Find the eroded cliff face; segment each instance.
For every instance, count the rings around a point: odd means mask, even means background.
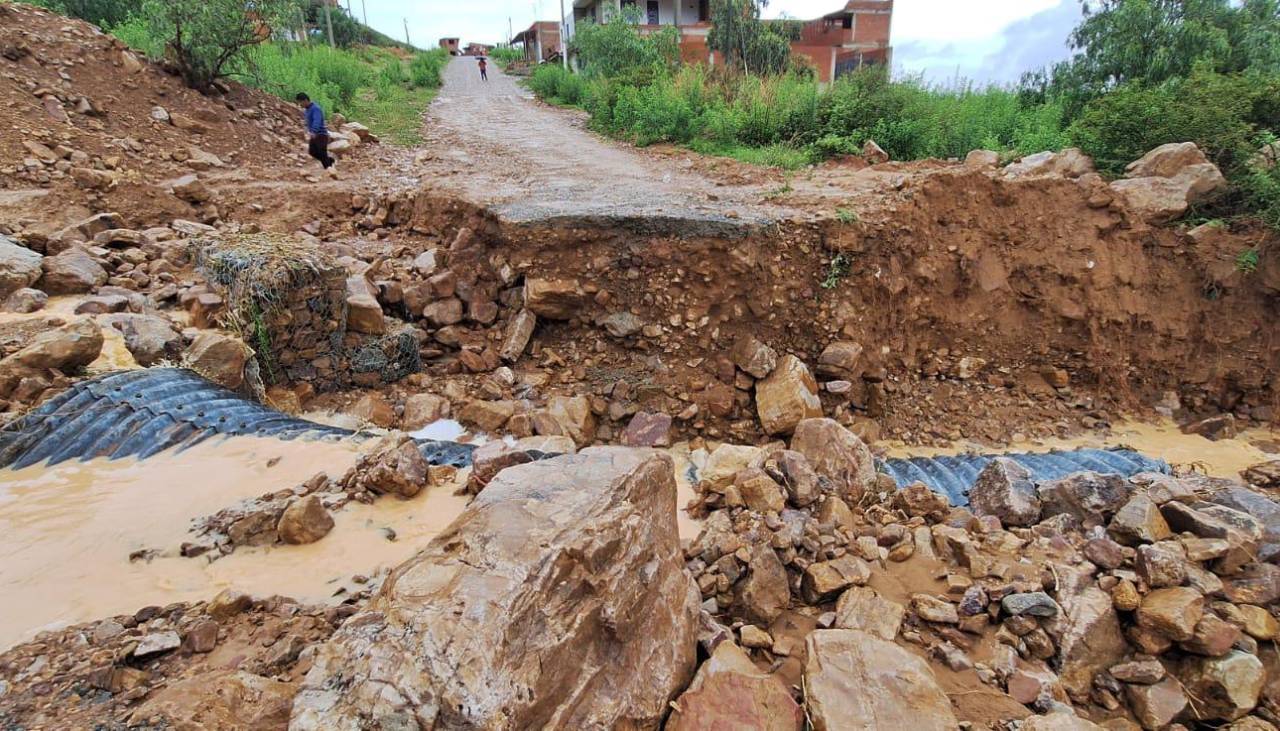
[[[671,699],[687,684],[694,669],[699,594],[683,566],[676,526],[676,489],[671,458],[652,451],[607,447],[508,469],[495,478],[456,523],[412,560],[397,569],[365,610],[353,617],[320,652],[295,703],[290,729],[433,728],[657,728]]]

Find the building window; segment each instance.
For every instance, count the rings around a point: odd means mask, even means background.
[[[659,11],[659,4],[658,0],[647,0],[647,7],[646,20],[649,25],[659,25],[660,18]]]
[[[698,22],[709,22],[710,18],[709,5],[709,0],[698,0]]]

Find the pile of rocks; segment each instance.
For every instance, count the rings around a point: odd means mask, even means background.
[[[297,486],[250,499],[195,520],[191,531],[196,538],[181,545],[180,552],[187,557],[204,556],[212,560],[231,553],[239,546],[259,546],[279,544],[306,544],[321,540],[335,525],[331,512],[341,509],[352,501],[370,504],[380,496],[389,494],[405,499],[414,497],[429,487],[454,481],[456,467],[428,465],[414,440],[402,434],[392,433],[381,440],[338,480],[320,472]],[[395,533],[389,533],[386,538],[394,541]]]
[[[129,615],[42,633],[32,641],[0,654],[0,722],[21,728],[209,728],[232,729],[285,728],[297,682],[310,667],[315,646],[328,638],[337,626],[357,610],[356,602],[327,608],[306,606],[282,597],[258,599],[227,589],[209,601],[147,607]]]
[[[1037,484],[1012,460],[995,459],[971,491],[971,508],[954,508],[919,483],[894,492],[870,470],[869,456],[857,438],[829,420],[801,420],[789,449],[721,446],[700,466],[696,512],[707,513],[703,531],[685,553],[704,600],[703,609],[737,631],[725,636],[775,668],[787,657],[804,657],[808,693],[808,713],[822,717],[842,693],[855,693],[857,685],[820,677],[838,667],[860,678],[864,655],[892,653],[880,643],[904,642],[951,671],[972,671],[991,688],[1040,713],[1061,713],[1073,705],[1078,713],[1112,728],[1165,729],[1177,724],[1237,722],[1232,728],[1268,729],[1278,720],[1267,686],[1268,644],[1280,631],[1275,615],[1280,595],[1280,568],[1269,562],[1280,553],[1280,503],[1236,482],[1148,473],[1129,479],[1087,472]],[[803,647],[794,632],[774,632],[798,612],[818,627]],[[870,586],[902,585],[899,596],[890,598]],[[1097,728],[1075,717],[1068,728]]]

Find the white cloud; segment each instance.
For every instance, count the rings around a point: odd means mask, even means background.
[[[896,70],[922,74],[937,82],[957,75],[978,81],[1006,82],[1016,80],[1023,72],[1068,55],[1064,40],[1079,18],[1079,0],[985,0],[965,3],[958,0],[897,0],[893,25]],[[509,25],[519,32],[533,21],[559,19],[559,0],[338,0],[345,6],[350,3],[354,15],[361,18],[363,2],[371,25],[396,38],[404,38],[404,22],[407,18],[411,40],[420,47],[433,47],[442,36],[459,36],[463,41],[498,42],[507,38]],[[817,17],[843,6],[842,0],[772,0],[766,10],[766,17],[786,16],[804,19]],[[570,12],[571,0],[565,0],[566,12]]]

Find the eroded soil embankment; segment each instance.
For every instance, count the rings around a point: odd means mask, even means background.
[[[369,201],[360,225],[409,230],[410,247],[436,248],[441,262],[460,277],[459,297],[471,290],[510,291],[523,279],[565,280],[561,300],[540,313],[533,359],[565,368],[561,383],[586,382],[602,396],[623,380],[647,409],[679,413],[691,403],[701,407],[687,425],[710,436],[759,437],[750,388],[729,358],[736,340],[749,335],[813,364],[832,341],[856,341],[864,350],[846,393],[822,392],[825,405],[845,421],[917,444],[965,437],[993,441],[1094,427],[1121,411],[1160,403],[1183,416],[1229,411],[1247,420],[1271,422],[1276,397],[1269,375],[1278,368],[1274,327],[1280,273],[1268,269],[1246,274],[1233,265],[1238,251],[1271,245],[1265,232],[1210,226],[1192,230],[1149,227],[1114,207],[1099,206],[1079,184],[1061,179],[1006,181],[981,172],[956,169],[905,179],[900,189],[880,198],[853,222],[795,223],[711,237],[641,232],[629,221],[559,221],[555,226],[507,223],[477,208],[424,191],[412,197]],[[617,320],[621,312],[634,314],[633,328]],[[461,347],[489,348],[482,339]]]

